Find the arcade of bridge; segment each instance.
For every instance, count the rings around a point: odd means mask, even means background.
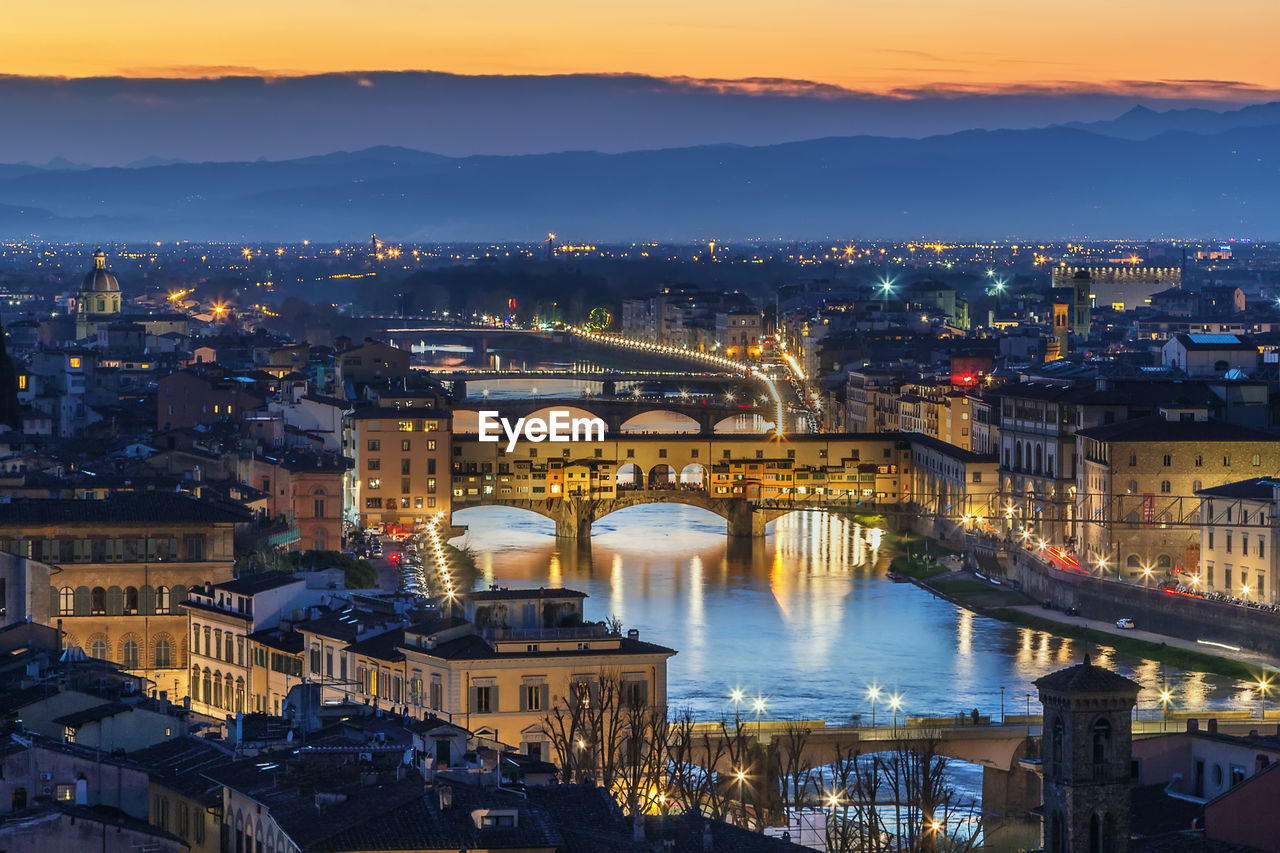
[[[453,435],[453,502],[460,505],[508,500],[558,500],[566,495],[565,481],[556,479],[571,462],[582,462],[608,470],[608,476],[593,479],[587,499],[615,499],[626,493],[645,492],[650,500],[659,502],[662,491],[703,491],[708,498],[749,500],[753,502],[824,497],[894,504],[910,500],[910,445],[903,437],[883,434],[832,434],[787,436],[731,435],[714,436],[667,434],[607,435],[604,441],[555,442],[519,440],[512,452],[506,452],[506,442],[482,442],[473,434]],[[632,494],[632,500],[644,502],[646,495]]]

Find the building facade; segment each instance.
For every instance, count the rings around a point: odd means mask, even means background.
[[[187,696],[188,649],[186,615],[181,606],[189,590],[204,583],[230,580],[233,571],[235,526],[250,520],[247,512],[174,494],[123,493],[99,500],[31,500],[0,504],[0,549],[51,564],[49,621],[64,630],[66,645],[80,647],[90,656],[117,662],[129,671],[150,679],[173,696]]]

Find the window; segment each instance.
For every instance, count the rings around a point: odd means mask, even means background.
[[[1260,454],[1253,454],[1251,458],[1251,462],[1252,466],[1257,467],[1261,465],[1261,458]]]
[[[123,613],[127,615],[137,615],[139,608],[139,594],[137,588],[131,586],[126,588],[124,592]]]
[[[435,439],[427,440],[427,451],[435,451],[437,448],[437,442]]]
[[[186,553],[186,559],[189,561],[200,561],[204,560],[205,544],[205,534],[188,534],[184,538]]]
[[[1199,453],[1195,454],[1193,463],[1195,467],[1203,467],[1203,455]]]
[[[1248,534],[1242,532],[1240,540],[1241,550],[1241,554],[1247,556],[1248,554],[1248,545],[1249,539]]]
[[[156,614],[169,614],[171,605],[171,596],[169,587],[161,586],[156,588]]]
[[[366,498],[366,504],[365,502],[366,509],[381,509],[381,498],[373,497],[375,498]]]
[[[1226,531],[1225,536],[1225,552],[1229,554],[1232,553],[1232,538],[1233,536],[1232,531]]]
[[[1230,467],[1231,463],[1231,458],[1229,454],[1225,454],[1223,457],[1223,467]]]
[[[367,443],[367,450],[371,452],[380,452],[380,440],[376,439],[370,439]]]
[[[74,590],[70,587],[62,587],[59,592],[59,615],[74,615]]]
[[[166,638],[156,639],[154,651],[154,664],[155,668],[168,668],[172,666],[171,644]]]
[[[381,467],[381,460],[376,458],[368,460],[366,465],[367,471],[380,471]]]
[[[81,358],[77,356],[73,356],[69,358],[69,366],[72,368],[81,368]]]
[[[366,484],[367,488],[370,490],[376,490],[380,489],[380,478],[368,478]]]
[[[1161,481],[1160,488],[1161,493],[1166,493],[1166,494],[1171,492],[1171,484],[1169,480]]]
[[[476,713],[493,713],[492,700],[492,696],[493,688],[489,686],[475,687],[475,706],[473,710]]]
[[[442,707],[442,682],[437,678],[433,678],[430,687],[430,708],[434,710],[440,710]]]
[[[91,643],[90,650],[90,656],[99,659],[107,659],[108,655],[108,646],[104,639],[96,639]]]
[[[91,598],[91,611],[92,615],[102,615],[106,613],[106,590],[101,587],[96,587],[92,589]]]
[[[411,448],[411,439],[401,439],[401,448],[402,452],[409,452]]]
[[[401,461],[401,474],[405,476],[410,475],[411,460],[408,458],[403,458]]]
[[[404,476],[401,480],[401,490],[402,494],[407,494],[411,491],[410,478]]]

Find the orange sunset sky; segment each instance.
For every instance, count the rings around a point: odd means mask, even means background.
[[[643,3],[602,0],[506,0],[455,2],[448,0],[240,0],[169,2],[146,0],[58,0],[52,3],[8,0],[0,13],[0,71],[21,76],[214,76],[238,73],[303,74],[329,71],[418,69],[470,74],[540,74],[622,72],[707,78],[775,77],[806,80],[877,92],[938,84],[994,90],[1021,84],[1125,88],[1121,81],[1191,81],[1188,89],[1213,88],[1197,81],[1228,81],[1265,90],[1280,90],[1280,62],[1275,59],[1275,39],[1280,30],[1280,4],[1274,0],[1231,0],[1214,4],[1177,0],[1081,0],[1071,3],[1022,0],[893,0],[889,2],[794,0],[653,0]]]

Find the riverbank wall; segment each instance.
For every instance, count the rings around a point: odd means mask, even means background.
[[[1180,638],[1229,645],[1280,659],[1280,615],[1232,604],[1210,601],[1167,591],[1161,588],[1100,579],[1083,573],[1063,570],[1045,562],[1032,553],[1021,549],[1015,549],[999,563],[1006,568],[1006,577],[1017,582],[1024,593],[1038,601],[1049,600],[1057,610],[1075,606],[1088,618],[1110,621],[1131,617],[1144,630]]]

